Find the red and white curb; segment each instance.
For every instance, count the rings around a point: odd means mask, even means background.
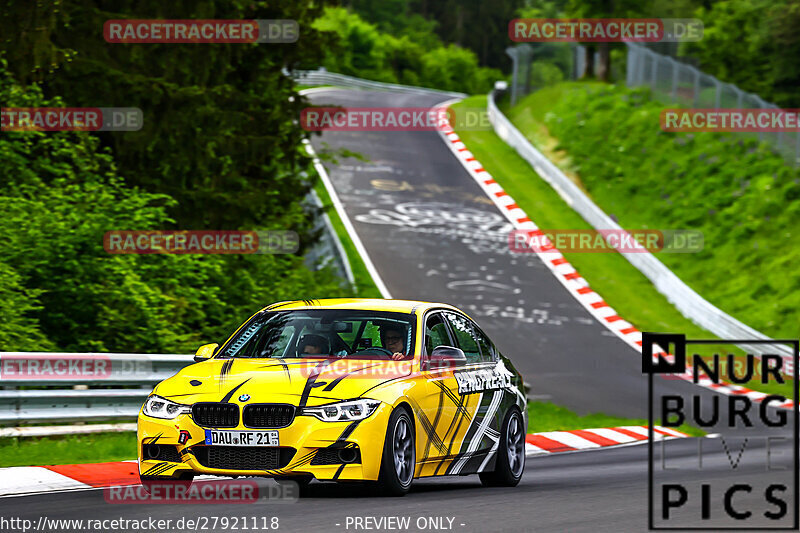
[[[641,353],[642,349],[642,335],[639,330],[620,316],[588,283],[553,245],[546,251],[534,251],[544,264],[575,299],[583,305],[592,316],[631,347]],[[525,230],[532,235],[544,236],[539,228],[495,180],[474,156],[449,125],[437,130],[444,141],[470,175],[516,229]],[[712,384],[711,380],[700,379],[698,385],[726,395],[746,396],[758,403],[767,395],[747,388],[731,384]],[[661,351],[653,354],[654,362],[660,358],[669,359],[671,355]],[[795,404],[790,399],[781,404],[773,403],[776,407],[792,408]],[[670,376],[674,379],[692,380],[691,373]],[[455,99],[436,106],[446,108],[460,100]]]
[[[138,462],[135,460],[127,461],[70,465],[56,465],[0,468],[0,497],[20,496],[56,492],[88,490],[118,486],[139,485]],[[526,438],[526,456],[530,457],[546,454],[587,450],[605,447],[647,442],[648,436],[647,426],[623,426],[623,427],[547,432],[528,434]],[[655,425],[654,429],[657,439],[665,439],[689,437],[684,433]],[[215,476],[202,476],[195,479],[215,479]]]
[[[621,427],[545,432],[526,435],[526,456],[548,455],[553,453],[572,452],[614,446],[644,443],[648,440],[648,426],[619,426]],[[688,437],[688,435],[673,429],[660,426],[654,426],[654,435],[656,440]]]
[[[128,461],[72,465],[59,465],[0,468],[0,497],[55,492],[83,490],[114,486],[139,485],[138,461]]]

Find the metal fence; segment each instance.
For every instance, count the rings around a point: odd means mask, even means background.
[[[776,105],[765,101],[756,95],[742,90],[732,84],[726,83],[689,65],[635,43],[626,43],[628,50],[626,70],[626,86],[631,87],[647,86],[657,98],[689,108],[756,109],[779,109]],[[795,165],[800,164],[800,132],[761,132],[748,135],[768,143],[789,162]]]
[[[506,48],[506,53],[512,60],[512,79],[510,85],[510,97],[511,105],[517,104],[518,100],[530,93],[545,86],[567,80],[577,79],[584,70],[586,62],[586,51],[584,47],[571,43],[567,44],[559,43],[525,43]]]
[[[652,254],[647,253],[622,253],[624,257],[653,283],[657,290],[665,296],[685,317],[723,339],[754,339],[769,340],[767,336],[728,315],[707,301],[682,281]],[[495,132],[533,167],[535,171],[557,191],[571,207],[596,229],[607,229],[622,230],[620,226],[606,214],[572,181],[554,164],[538,151],[498,108],[495,101],[495,93],[491,92],[487,100],[488,115]],[[756,344],[739,344],[742,348],[753,354],[777,353],[784,357],[788,374],[794,375],[792,349],[783,345],[772,345],[766,348]]]

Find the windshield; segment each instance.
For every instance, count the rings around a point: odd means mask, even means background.
[[[400,353],[406,358],[413,357],[414,335],[414,314],[353,310],[299,310],[260,313],[251,319],[221,350],[219,358],[249,358],[344,357],[352,359],[392,359],[393,354]]]

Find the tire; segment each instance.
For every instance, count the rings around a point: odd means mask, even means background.
[[[490,472],[481,472],[479,476],[484,486],[499,487],[512,487],[517,485],[521,479],[524,472],[525,462],[525,433],[522,414],[514,406],[507,414],[503,422],[500,441],[494,471]]]
[[[193,474],[182,474],[180,478],[174,478],[154,476],[144,476],[140,474],[140,482],[142,486],[148,494],[152,493],[152,487],[157,486],[172,485],[183,486],[188,490],[192,483],[194,476]]]
[[[389,419],[383,451],[380,471],[377,485],[380,492],[387,496],[404,496],[410,489],[413,479],[416,461],[415,449],[414,426],[410,415],[406,409],[398,408],[393,411]]]

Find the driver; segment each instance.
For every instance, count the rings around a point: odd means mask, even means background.
[[[392,360],[401,360],[407,357],[405,345],[406,335],[405,328],[397,324],[392,323],[381,326],[380,335],[382,346],[392,352]]]
[[[301,337],[298,342],[298,356],[307,355],[313,355],[326,354],[330,353],[328,340],[324,336],[313,334],[306,334]]]

